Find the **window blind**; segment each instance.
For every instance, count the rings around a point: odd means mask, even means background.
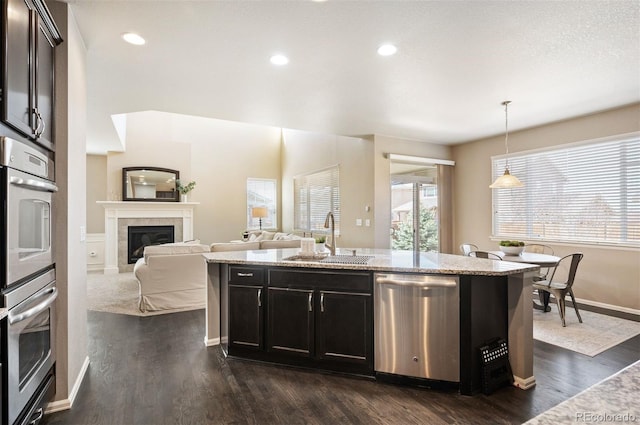
[[[332,167],[294,178],[294,226],[296,231],[311,232],[323,231],[327,213],[331,211],[334,215],[336,232],[339,229],[340,215],[339,166],[332,166]]]
[[[262,228],[277,229],[277,181],[272,179],[267,179],[247,178],[247,209],[246,213],[247,225],[247,230],[259,229],[259,220],[252,217],[252,207],[267,207],[268,216],[262,219]]]
[[[546,150],[509,155],[508,160],[510,172],[524,183],[524,188],[493,190],[493,233],[495,237],[632,246],[640,246],[640,132]],[[507,157],[492,157],[493,180],[503,173]]]

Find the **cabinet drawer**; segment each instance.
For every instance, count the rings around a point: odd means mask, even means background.
[[[255,267],[245,267],[231,266],[229,269],[229,281],[236,283],[249,283],[262,284],[264,280],[264,269]]]
[[[366,272],[330,271],[324,271],[316,270],[312,271],[281,269],[269,269],[268,274],[268,285],[273,286],[293,288],[312,288],[320,290],[328,290],[352,292],[360,292],[371,293],[372,287],[372,278],[371,274]]]

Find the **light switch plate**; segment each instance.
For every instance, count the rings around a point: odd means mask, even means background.
[[[356,219],[356,226],[362,226],[362,219]]]

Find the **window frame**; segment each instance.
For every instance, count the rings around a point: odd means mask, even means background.
[[[338,164],[293,177],[294,204],[294,231],[306,233],[324,233],[328,232],[322,225],[318,226],[318,222],[324,224],[326,214],[330,211],[334,213],[335,232],[338,236],[340,232],[340,167]],[[328,178],[330,186],[329,205],[322,207],[317,204],[311,196],[310,184],[320,185],[325,178],[323,174],[331,173]],[[306,190],[304,194],[300,193],[301,185]]]
[[[508,159],[510,172],[525,183],[522,188],[492,190],[492,239],[513,239],[539,241],[551,243],[608,246],[620,248],[640,248],[640,131],[612,136],[559,145],[550,147],[491,157],[492,181],[503,173]],[[594,225],[594,206],[598,203],[607,213]],[[609,166],[605,173],[592,173],[593,165],[606,163],[610,165],[614,164],[617,168]],[[517,224],[518,216],[523,223]]]
[[[274,230],[278,229],[278,179],[258,178],[248,177],[246,183],[246,218],[247,230],[258,230],[260,227],[259,220],[252,217],[251,214],[253,207],[266,207],[268,212],[268,216],[262,219],[262,230]],[[267,204],[263,202],[254,203],[250,198],[251,183],[257,184],[258,183],[273,183],[273,199],[271,204]],[[255,189],[252,193],[256,193]],[[266,199],[266,195],[263,195]]]

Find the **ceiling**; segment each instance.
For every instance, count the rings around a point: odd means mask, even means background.
[[[509,127],[511,131],[596,112],[640,101],[640,2],[636,1],[324,1],[154,1],[68,0],[87,48],[88,132],[87,150],[90,154],[122,149],[111,115],[148,110],[161,111],[348,136],[378,134],[442,144],[456,144],[505,132],[503,100],[509,100]],[[148,42],[143,46],[128,45],[121,38],[122,32],[139,32]],[[378,46],[389,41],[399,48],[395,56],[383,57],[376,53]],[[285,53],[291,61],[285,66],[276,67],[268,61],[273,53]]]

